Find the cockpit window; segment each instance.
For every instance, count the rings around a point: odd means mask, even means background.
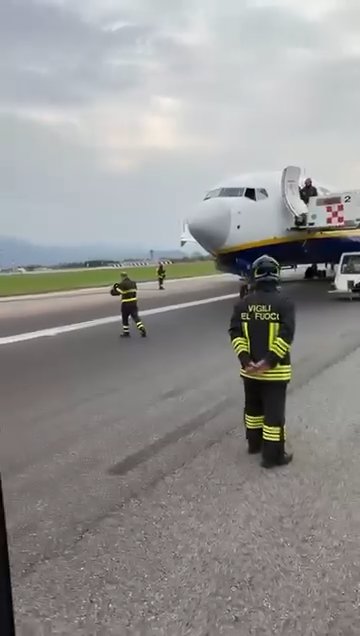
[[[267,189],[261,188],[256,190],[256,200],[262,200],[266,198],[268,198],[268,194],[266,190]]]
[[[245,197],[250,199],[254,201],[256,200],[255,193],[255,189],[253,188],[246,188],[245,195]]]
[[[218,197],[221,189],[215,189],[210,191],[205,195],[204,200],[207,200],[211,198]]]
[[[245,197],[249,199],[255,201],[259,201],[268,198],[268,194],[265,188],[256,188],[258,189],[250,188],[246,188],[245,195]]]
[[[205,195],[204,200],[207,200],[211,198],[215,198],[219,197],[223,198],[230,197],[242,197],[244,196],[254,201],[258,201],[269,197],[266,189],[262,188],[254,189],[256,188],[232,187],[224,187],[222,188],[218,188],[210,191]]]
[[[228,187],[226,188],[222,188],[219,195],[221,197],[242,197],[244,193],[244,188],[232,187]]]
[[[226,187],[222,188],[219,188],[208,192],[204,198],[204,200],[217,197],[242,197],[244,193],[244,188],[242,187]]]

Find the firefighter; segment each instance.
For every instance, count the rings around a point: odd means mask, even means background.
[[[137,284],[129,278],[127,272],[121,272],[121,282],[113,285],[110,292],[112,296],[121,296],[121,309],[123,332],[120,337],[125,338],[130,337],[129,318],[131,317],[135,323],[142,337],[146,337],[147,333],[143,323],[139,316],[137,302]]]
[[[164,282],[166,275],[166,271],[163,264],[160,261],[159,263],[156,271],[158,279],[159,290],[163,290],[164,288]]]
[[[285,420],[286,392],[292,373],[290,355],[290,351],[295,332],[295,310],[293,302],[284,296],[279,288],[280,274],[280,266],[275,260],[265,255],[255,261],[252,266],[252,293],[238,301],[234,308],[230,323],[229,333],[233,348],[241,364],[240,374],[243,380],[245,396],[245,408],[244,415],[249,454],[262,452],[262,466],[266,468],[288,464],[292,459],[292,455],[285,452],[286,433]]]

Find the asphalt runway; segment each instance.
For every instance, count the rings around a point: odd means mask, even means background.
[[[52,634],[159,634],[163,635],[248,634],[350,635],[360,633],[359,582],[360,487],[358,481],[359,411],[357,396],[360,358],[359,304],[338,302],[326,295],[328,283],[289,284],[286,290],[297,302],[297,333],[293,353],[295,368],[288,408],[289,438],[296,454],[292,465],[269,474],[258,466],[258,459],[246,455],[242,423],[243,398],[236,360],[226,334],[234,300],[217,302],[146,317],[149,339],[118,340],[119,325],[113,324],[1,347],[0,375],[2,424],[0,452],[8,520],[18,634],[40,633],[40,624]],[[237,284],[226,282],[221,288],[209,287],[204,297],[237,291]],[[186,291],[179,302],[189,299]]]
[[[120,302],[118,298],[110,297],[110,286],[101,289],[66,292],[39,296],[16,300],[0,299],[0,338],[33,330],[56,327],[60,325],[99,319],[108,316],[115,316],[120,314]],[[193,279],[182,279],[166,281],[164,291],[159,291],[156,283],[139,283],[139,307],[144,310],[185,301],[199,300],[214,295],[226,294],[226,283],[230,283],[232,291],[234,287],[234,277],[230,275],[217,275],[206,277],[200,277]]]

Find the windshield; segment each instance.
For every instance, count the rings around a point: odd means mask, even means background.
[[[341,267],[341,273],[344,274],[360,274],[360,254],[356,255],[350,255],[344,256],[343,261]]]
[[[219,188],[208,192],[204,198],[204,200],[207,200],[211,198],[218,197],[242,197],[244,193],[244,188],[242,187],[226,187],[222,188]]]
[[[204,200],[207,200],[211,198],[228,197],[242,197],[244,196],[254,201],[262,200],[268,198],[268,194],[265,188],[254,188],[246,187],[248,188],[240,187],[224,187],[210,191],[205,195]]]

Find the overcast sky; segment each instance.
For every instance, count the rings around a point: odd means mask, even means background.
[[[69,243],[101,241],[137,242],[151,247],[178,246],[182,218],[213,184],[229,174],[260,169],[280,169],[289,163],[306,166],[314,176],[336,185],[360,187],[360,0],[248,0],[0,0],[0,233],[48,243]]]

